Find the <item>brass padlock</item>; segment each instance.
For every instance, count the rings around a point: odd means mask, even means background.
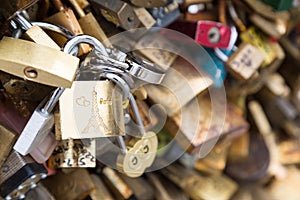
[[[53,48],[57,50],[61,50],[61,48],[44,32],[39,26],[33,25],[32,25],[30,21],[25,18],[24,16],[19,13],[17,13],[16,16],[14,16],[13,20],[17,22],[21,27],[21,28],[26,30],[25,34],[24,32],[24,37],[27,39],[39,44],[47,46]]]
[[[61,168],[82,167],[95,167],[96,165],[95,152],[96,151],[95,146],[95,140],[79,140],[67,139],[69,140],[64,140],[60,141],[56,148],[54,150],[51,157],[49,159],[48,164],[53,168]]]
[[[113,198],[108,189],[103,182],[99,176],[95,174],[91,174],[90,176],[94,184],[95,188],[95,189],[89,196],[90,199],[93,200],[105,199],[106,200],[113,200]]]
[[[210,86],[214,83],[208,75],[204,73],[200,74],[195,67],[182,58],[178,57],[173,64],[169,70],[167,71],[162,83],[160,84],[163,86],[151,85],[144,85],[150,99],[155,103],[161,104],[166,110],[168,116],[172,116],[184,106],[199,94],[203,92]],[[181,80],[180,82],[177,80]]]
[[[236,183],[228,177],[224,175],[214,175],[205,177],[190,169],[187,169],[177,164],[173,164],[161,169],[161,173],[173,182],[182,189],[185,193],[189,195],[190,198],[195,199],[212,199],[225,200],[230,199],[231,196],[236,192],[238,187]]]
[[[231,55],[226,63],[228,67],[230,72],[231,72],[238,78],[243,79],[241,80],[246,80],[250,78],[256,72],[263,62],[265,57],[264,56],[258,49],[251,45],[246,43],[243,43],[239,46],[238,50]]]
[[[264,67],[268,65],[275,60],[276,56],[276,52],[273,49],[271,45],[273,43],[268,39],[269,38],[257,29],[259,28],[254,27],[250,27],[244,32],[240,34],[240,36],[242,40],[243,41],[253,45],[254,47],[258,48],[260,52],[264,55],[265,59],[262,65],[262,67]]]
[[[129,199],[133,196],[133,192],[130,188],[121,178],[117,171],[112,169],[108,167],[104,167],[104,168],[102,171],[106,181],[105,181],[113,193],[118,199]]]
[[[75,15],[71,8],[67,8],[65,9],[63,4],[62,4],[61,0],[52,0],[53,3],[56,8],[59,12],[45,19],[45,21],[61,26],[67,29],[73,33],[75,35],[83,34],[83,32],[78,21],[77,20]],[[61,36],[56,34],[54,38],[57,43],[62,46],[66,41],[66,38],[61,37]],[[83,54],[87,54],[90,50],[89,46],[85,44],[81,44],[80,47],[82,55]]]
[[[79,15],[79,19],[78,21],[82,29],[83,33],[92,36],[96,38],[106,46],[106,47],[111,48],[112,48],[112,45],[107,37],[104,32],[102,28],[92,13],[92,12],[87,13],[89,14],[85,14],[84,10],[81,8],[77,0],[69,0],[69,1],[72,5],[74,9],[77,13]]]
[[[3,163],[4,163],[8,156],[10,152],[11,151],[15,141],[16,141],[17,137],[17,133],[12,130],[9,129],[2,125],[0,125],[0,143],[1,141],[0,148],[0,168],[1,168]]]
[[[101,12],[102,15],[109,21],[113,23],[118,26],[120,26],[126,30],[128,30],[136,28],[140,25],[140,22],[133,9],[132,6],[120,0],[111,1],[107,0],[92,0],[92,4],[94,8]]]
[[[86,169],[75,169],[73,172],[73,170],[69,173],[67,174],[60,171],[58,171],[55,175],[51,176],[50,176],[46,179],[42,181],[43,185],[53,194],[56,199],[84,199],[90,194],[91,194],[95,187],[89,173]]]
[[[133,9],[136,15],[141,23],[141,26],[146,28],[147,29],[148,29],[155,25],[156,21],[152,16],[145,8],[141,7],[133,7]]]
[[[73,84],[71,89],[66,89],[60,99],[60,123],[63,140],[70,138],[76,139],[89,138],[108,137],[124,135],[124,125],[122,93],[116,89],[116,86],[111,81],[105,80],[99,81],[75,81]]]
[[[5,37],[0,41],[0,68],[1,70],[19,77],[27,79],[36,82],[52,86],[69,88],[72,84],[79,64],[79,59],[75,57],[65,53],[46,46],[23,40]]]
[[[127,175],[127,176],[132,177],[137,177],[142,175],[146,169],[147,168],[151,166],[156,156],[156,154],[158,143],[157,137],[155,133],[153,132],[147,132],[143,137],[136,141],[137,142],[132,141],[127,144],[127,149],[128,149],[125,154],[123,153],[118,155],[117,162],[117,166],[119,170]]]

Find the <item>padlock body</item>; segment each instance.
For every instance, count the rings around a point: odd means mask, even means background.
[[[75,81],[71,89],[65,90],[60,99],[60,121],[62,140],[70,138],[76,139],[91,138],[108,137],[124,135],[124,120],[122,96],[121,92],[117,88],[111,81],[104,80],[102,81]]]

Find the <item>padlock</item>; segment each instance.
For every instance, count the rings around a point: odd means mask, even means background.
[[[154,190],[155,199],[161,199],[170,200],[175,199],[186,200],[190,199],[188,197],[183,191],[179,190],[178,189],[176,185],[175,185],[170,181],[163,177],[163,176],[156,173],[147,173],[146,176],[148,180],[151,184],[153,187],[155,191]]]
[[[25,38],[30,40],[36,43],[53,48],[57,50],[60,50],[61,48],[44,32],[40,27],[32,25],[32,23],[28,20],[20,13],[16,13],[16,14],[13,19],[13,20],[17,22],[22,29],[26,30],[26,32],[24,34]]]
[[[51,113],[63,92],[65,88],[57,88],[52,94],[50,99],[48,100],[47,98],[43,101],[41,103],[36,109],[27,123],[16,143],[14,146],[14,149],[23,155],[25,155],[29,153],[41,143],[50,132],[54,124],[54,118],[52,113]],[[46,103],[45,105],[45,101],[47,101]]]
[[[57,199],[85,199],[90,194],[91,194],[95,187],[89,173],[86,169],[75,169],[68,173],[67,174],[60,171],[58,171],[55,175],[51,176],[50,176],[46,179],[42,181],[43,185],[52,193],[56,200]]]
[[[113,23],[117,26],[119,26],[126,30],[128,30],[136,28],[140,25],[140,22],[133,9],[132,6],[120,0],[117,0],[113,2],[108,0],[92,0],[91,2],[95,9],[97,9],[106,19],[107,20]]]
[[[230,72],[236,77],[243,80],[247,80],[248,79],[256,73],[258,69],[261,65],[265,59],[264,55],[256,48],[250,44],[245,43],[241,43],[243,44],[240,44],[238,50],[236,51],[231,55],[226,63]]]
[[[228,153],[227,159],[230,161],[237,161],[246,159],[250,154],[250,134],[251,133],[247,132],[233,140],[232,139],[232,143],[229,148]]]
[[[165,27],[167,26],[176,20],[180,15],[179,6],[177,2],[173,0],[167,0],[167,3],[163,6],[162,7],[150,8],[148,10],[151,15],[152,15],[156,22],[154,25],[154,27]]]
[[[113,200],[113,198],[108,189],[103,182],[99,176],[95,174],[91,174],[90,176],[94,184],[95,188],[93,192],[89,195],[89,199],[93,200],[104,199],[109,200]]]
[[[96,38],[106,46],[106,47],[111,48],[112,48],[112,45],[107,37],[104,32],[102,28],[97,21],[91,11],[87,14],[86,15],[83,9],[82,9],[77,1],[78,0],[69,0],[69,1],[72,5],[74,9],[77,13],[79,15],[79,19],[78,21],[82,29],[83,33],[90,35]]]
[[[142,7],[149,8],[160,7],[164,6],[167,2],[167,0],[156,0],[152,1],[146,0],[148,1],[138,0],[129,0],[129,2],[137,7]]]
[[[186,106],[182,107],[181,112],[176,113],[167,120],[165,127],[174,137],[177,132],[177,134],[175,138],[179,145],[188,152],[194,153],[196,154],[201,149],[201,145],[210,140],[216,137],[225,137],[222,139],[230,140],[244,133],[249,129],[249,125],[243,117],[242,118],[243,113],[241,109],[232,104],[228,103],[226,107],[226,114],[223,128],[221,133],[211,128],[217,126],[216,121],[210,120],[211,114],[210,105],[211,105],[206,93],[206,95],[199,95],[190,101]],[[184,124],[181,116],[186,116],[185,118],[186,122]],[[199,124],[196,128],[194,121],[196,119]],[[192,130],[191,127],[195,127]],[[187,115],[184,114],[186,111]]]
[[[191,37],[194,38],[197,43],[206,47],[213,48],[228,49],[232,49],[237,39],[238,34],[237,33],[236,29],[234,27],[230,27],[220,23],[212,21],[199,21],[195,22],[179,20],[169,26],[169,28],[180,32],[186,34]]]
[[[261,105],[258,101],[254,100],[253,100],[248,103],[248,105],[249,109],[254,121],[256,126],[263,138],[270,153],[270,163],[268,169],[268,173],[278,178],[282,178],[286,176],[286,172],[284,167],[281,165],[279,161],[278,150],[276,143],[276,139],[274,133],[266,115]]]
[[[28,118],[21,115],[21,114],[12,104],[5,96],[5,93],[1,93],[0,109],[3,116],[0,116],[0,124],[1,124],[19,134],[20,134],[26,125]],[[39,163],[43,163],[44,162],[48,159],[51,154],[57,143],[54,138],[51,134],[48,134],[42,143],[30,153],[33,158]]]
[[[128,149],[125,154],[119,154],[118,158],[117,159],[117,164],[118,170],[130,177],[137,177],[142,175],[146,169],[147,168],[151,166],[155,158],[158,143],[156,134],[153,132],[147,132],[147,133],[131,146],[127,146]]]
[[[83,32],[79,24],[73,11],[69,8],[65,9],[63,4],[62,4],[61,0],[52,0],[53,3],[56,8],[59,12],[45,19],[45,21],[61,26],[72,32],[75,35],[83,34]],[[80,52],[83,54],[89,53],[90,49],[88,46],[89,45],[82,44],[80,47]],[[62,46],[66,41],[66,39],[58,35],[56,35],[55,40],[58,44]]]
[[[60,105],[60,123],[62,135],[62,139],[72,138],[75,139],[89,138],[106,137],[124,135],[123,114],[123,107],[122,94],[115,89],[116,87],[111,81],[105,80],[99,81],[75,81],[71,89],[65,91],[60,100],[59,107]]]
[[[133,192],[133,197],[138,200],[147,199],[154,199],[154,192],[151,185],[150,184],[144,177],[131,178],[123,174],[120,174],[120,175],[122,179],[130,188]]]
[[[223,171],[225,169],[228,152],[230,146],[230,142],[221,142],[221,144],[216,145],[212,150],[212,151],[207,154],[207,156],[201,159],[196,160],[194,165],[195,169],[201,172],[209,174],[213,174],[220,175]]]
[[[178,186],[187,194],[188,194],[190,198],[195,199],[213,199],[224,200],[229,199],[236,192],[238,187],[236,183],[228,177],[224,175],[219,176],[215,175],[205,177],[190,169],[187,169],[177,164],[173,164],[161,169],[161,173]]]
[[[104,168],[102,171],[102,172],[104,176],[104,180],[105,182],[111,190],[116,198],[121,199],[129,199],[133,196],[133,192],[130,188],[121,178],[117,171],[112,169],[108,167],[104,167]]]
[[[95,141],[94,139],[90,140],[79,140],[67,139],[69,140],[64,140],[60,141],[56,148],[54,150],[51,157],[50,157],[48,162],[50,167],[55,168],[61,168],[82,167],[95,167],[96,165],[95,150]]]
[[[168,51],[164,50],[167,49],[175,49],[174,45],[169,41],[165,38],[159,35],[160,34],[156,34],[150,33],[152,34],[148,34],[144,35],[141,39],[139,39],[135,46],[136,52],[142,55],[146,58],[155,63],[156,63],[165,71],[169,68],[176,59],[177,55]]]
[[[1,70],[6,72],[32,81],[41,83],[53,86],[64,87],[70,87],[74,78],[75,78],[75,73],[78,67],[79,59],[75,57],[69,55],[65,53],[46,46],[23,40],[5,37],[0,41],[0,66]]]
[[[141,27],[146,27],[144,28],[148,29],[154,26],[156,22],[154,18],[152,16],[145,8],[141,7],[133,7],[133,9],[138,18],[141,23]]]
[[[259,28],[251,27],[246,30],[248,31],[242,32],[240,36],[243,42],[246,42],[252,45],[258,49],[259,49],[262,54],[263,56],[264,54],[265,59],[262,65],[262,67],[264,67],[270,64],[275,59],[276,55],[276,54],[271,45],[272,42],[261,32],[257,29]]]
[[[168,116],[172,116],[181,108],[194,98],[198,94],[206,90],[213,83],[211,78],[207,74],[203,73],[200,74],[195,67],[182,58],[177,58],[171,67],[167,72],[162,83],[161,84],[165,87],[154,85],[144,85],[150,99],[154,102],[162,105],[166,110]],[[182,80],[179,83],[178,80]]]
[[[14,131],[5,127],[6,126],[0,125],[0,139],[1,143],[0,148],[1,148],[0,153],[0,167],[1,169],[2,165],[5,161],[9,154],[12,149],[13,145],[15,142],[17,138],[17,133]]]
[[[236,153],[232,155],[232,153],[228,155],[228,160],[227,160],[225,172],[231,177],[236,180],[241,181],[256,181],[260,180],[266,176],[270,162],[270,154],[266,145],[264,141],[257,132],[251,131],[250,130],[248,142],[249,144],[244,147],[247,154],[245,155],[239,155],[239,157],[234,157]],[[253,162],[254,159],[257,162]],[[236,150],[239,151],[239,149]]]
[[[31,189],[35,188],[40,180],[47,177],[47,171],[42,164],[37,163],[29,156],[24,157],[17,153],[16,151],[12,150],[6,161],[3,165],[0,172],[0,193],[3,198],[8,199],[17,199],[15,198],[24,199],[25,197],[25,193]]]

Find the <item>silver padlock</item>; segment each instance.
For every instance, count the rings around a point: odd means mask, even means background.
[[[45,102],[46,99],[36,108],[26,125],[16,143],[14,146],[14,149],[23,155],[27,155],[29,153],[40,144],[43,140],[50,132],[54,124],[54,118],[52,113],[51,113],[63,92],[65,88],[57,88],[53,93],[50,98],[46,103],[44,107],[43,106]]]

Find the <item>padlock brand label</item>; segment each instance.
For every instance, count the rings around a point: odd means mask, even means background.
[[[122,100],[122,96],[119,90],[117,90],[112,82],[108,81],[75,81],[71,89],[67,89],[60,98],[60,108],[61,116],[60,120],[61,126],[62,139],[66,139],[71,138],[75,139],[92,138],[115,136],[124,134],[124,128]]]

